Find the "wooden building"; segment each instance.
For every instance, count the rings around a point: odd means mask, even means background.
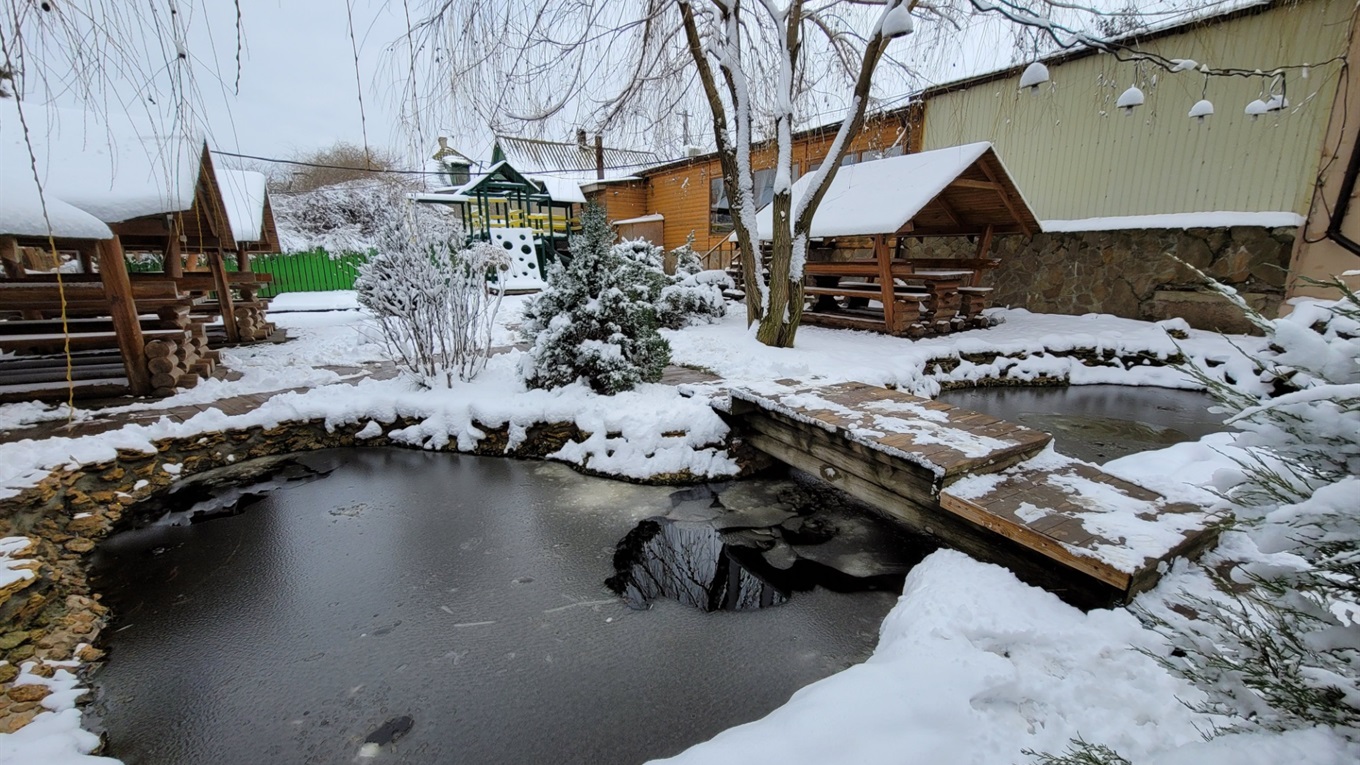
[[[258,340],[267,327],[261,318],[247,333],[233,315],[237,302],[263,308],[250,294],[268,275],[228,274],[222,254],[278,241],[263,208],[252,231],[255,242],[238,242],[211,154],[201,136],[190,130],[162,136],[145,126],[112,123],[84,112],[34,106],[23,110],[28,133],[7,132],[0,147],[0,174],[6,190],[0,248],[7,252],[47,252],[48,262],[38,269],[8,257],[0,297],[0,397],[99,396],[122,393],[166,395],[212,372],[216,361],[205,326],[222,315],[225,341]],[[129,275],[126,254],[144,253],[163,263],[163,273]],[[205,254],[210,267],[207,273],[185,273],[183,254]],[[17,124],[18,103],[3,104],[5,124]],[[35,154],[41,189],[26,158]]]

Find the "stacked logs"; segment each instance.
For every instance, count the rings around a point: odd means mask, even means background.
[[[266,320],[265,301],[239,302],[234,307],[234,314],[237,328],[242,342],[265,340],[275,332],[275,325]]]
[[[171,396],[177,389],[192,388],[197,384],[199,379],[209,377],[214,371],[219,357],[217,352],[209,349],[203,323],[193,323],[186,329],[182,340],[158,339],[146,343],[147,362],[153,388],[152,394],[156,396]]]

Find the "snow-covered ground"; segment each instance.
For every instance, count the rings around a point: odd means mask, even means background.
[[[1237,734],[1202,742],[1201,734],[1217,722],[1182,705],[1199,693],[1146,656],[1169,649],[1126,610],[1079,611],[997,567],[948,550],[934,554],[912,572],[902,598],[882,626],[879,647],[870,661],[810,686],[763,720],[737,727],[672,759],[678,763],[782,762],[787,763],[1026,763],[1025,748],[1058,752],[1075,736],[1112,746],[1137,763],[1347,763],[1360,761],[1360,748],[1323,729],[1281,735]],[[0,497],[12,495],[58,465],[110,458],[117,447],[148,449],[155,438],[320,416],[333,423],[389,422],[397,415],[420,416],[425,422],[396,436],[432,448],[477,438],[476,426],[510,423],[512,435],[535,421],[573,421],[596,437],[556,457],[632,477],[684,469],[708,476],[729,475],[736,466],[709,446],[726,432],[707,402],[717,386],[646,385],[629,394],[603,398],[580,386],[552,392],[525,390],[517,375],[522,353],[512,350],[497,356],[477,380],[446,391],[420,391],[402,379],[378,380],[354,369],[382,358],[371,321],[363,312],[347,310],[272,314],[296,339],[288,343],[225,351],[223,363],[240,374],[239,381],[210,381],[165,400],[134,404],[128,409],[151,410],[263,391],[289,389],[254,412],[231,417],[213,409],[181,424],[164,420],[79,439],[20,440],[0,445]],[[866,333],[803,327],[794,350],[761,347],[735,311],[723,322],[667,333],[676,363],[711,369],[732,382],[857,380],[933,394],[942,379],[967,379],[995,371],[966,361],[947,374],[929,364],[932,359],[1028,353],[1011,374],[1048,374],[1073,381],[1192,387],[1192,383],[1170,368],[1138,364],[1091,369],[1060,353],[1082,348],[1167,357],[1179,348],[1190,357],[1235,363],[1238,353],[1226,339],[1198,331],[1175,343],[1159,325],[1104,316],[1066,317],[1005,310],[997,328],[916,342]],[[1105,469],[1180,499],[1210,503],[1213,472],[1230,465],[1231,436],[1221,435],[1117,460]],[[92,745],[67,709],[46,714],[18,735],[0,735],[0,762],[107,762],[77,755]],[[1138,604],[1156,614],[1174,589],[1209,586],[1201,566],[1180,564]],[[66,415],[34,404],[0,405],[0,428]],[[495,344],[510,345],[522,298],[506,299]],[[1228,532],[1218,555],[1251,555],[1255,545],[1245,533]],[[293,307],[348,307],[345,295],[282,300]],[[1252,349],[1259,340],[1236,337],[1232,341]]]

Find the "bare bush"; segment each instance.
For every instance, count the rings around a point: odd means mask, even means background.
[[[500,293],[487,290],[488,275],[509,270],[510,262],[504,251],[481,241],[462,248],[462,233],[449,237],[418,225],[410,215],[385,231],[378,254],[361,267],[356,286],[360,303],[377,317],[388,358],[426,387],[451,387],[455,379],[466,381],[476,376],[489,360],[495,318],[501,302]]]

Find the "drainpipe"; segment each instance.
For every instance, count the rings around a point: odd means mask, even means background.
[[[604,160],[604,154],[602,137],[598,132],[595,136],[595,143],[594,143],[597,174],[597,179],[604,179],[605,175]]]

